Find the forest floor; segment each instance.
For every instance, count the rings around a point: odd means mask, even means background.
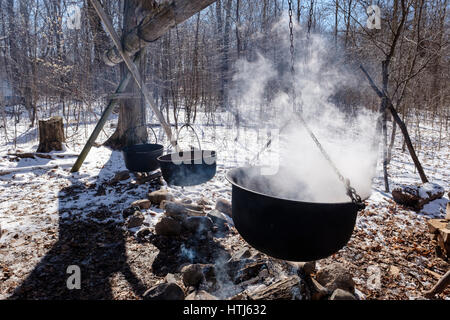
[[[146,241],[141,241],[136,235],[137,229],[126,229],[122,213],[133,201],[146,198],[148,193],[161,187],[157,184],[137,184],[134,176],[122,181],[110,183],[116,173],[125,170],[121,153],[101,146],[92,149],[79,173],[69,173],[70,168],[82,147],[92,124],[85,131],[69,128],[68,150],[51,153],[51,158],[17,158],[14,153],[34,152],[38,143],[35,130],[19,125],[17,145],[2,139],[0,146],[0,299],[15,298],[76,298],[137,299],[139,290],[150,287],[162,281],[168,273],[177,273],[173,266],[163,264],[171,258],[171,251]],[[438,129],[430,125],[420,124],[420,147],[417,151],[429,180],[442,186],[446,191],[445,196],[428,204],[419,213],[409,210],[395,203],[390,193],[385,193],[381,168],[378,168],[366,209],[359,213],[354,233],[349,243],[336,254],[318,262],[319,269],[332,262],[339,261],[351,271],[360,297],[367,299],[425,299],[423,295],[449,268],[449,263],[436,256],[435,245],[430,239],[426,222],[429,218],[443,218],[450,188],[450,151],[448,131],[438,148]],[[246,158],[238,159],[232,147],[234,134],[226,127],[210,127],[201,132],[201,138],[205,143],[204,149],[220,150],[217,175],[211,181],[199,186],[182,188],[164,186],[178,199],[191,199],[194,203],[205,200],[213,208],[217,198],[231,199],[231,187],[225,178],[225,172]],[[418,184],[420,180],[410,160],[409,154],[401,150],[402,139],[398,133],[389,170],[392,184]],[[75,292],[65,297],[66,269],[60,266],[83,265],[89,270],[86,282],[90,288],[82,294]],[[231,253],[248,246],[233,228],[227,236],[213,239],[212,245]],[[267,285],[290,272],[287,264],[273,259],[274,267],[267,280],[256,285]],[[164,213],[157,206],[144,210],[146,225],[152,228]],[[221,298],[230,297],[244,289],[228,285],[216,294]],[[254,134],[247,132],[239,137],[240,146],[249,146],[256,139]],[[450,299],[450,288],[435,298]],[[239,147],[241,156],[245,150],[250,155],[257,147],[245,149]],[[114,130],[109,121],[104,138]],[[5,173],[14,168],[23,168],[18,172]],[[184,262],[195,259],[188,254]],[[35,166],[48,166],[43,170]]]

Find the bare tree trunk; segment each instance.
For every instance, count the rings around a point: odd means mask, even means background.
[[[232,0],[228,0],[225,8],[226,12],[225,25],[223,39],[224,51],[222,59],[222,80],[223,102],[223,106],[225,110],[228,110],[229,104],[229,93],[228,95],[229,87],[229,63],[230,41],[231,17],[231,10]]]
[[[240,28],[240,0],[236,0],[236,28],[235,26],[236,40],[237,58],[240,59],[241,51],[241,40],[239,28]]]
[[[114,149],[120,149],[128,145],[143,143],[147,142],[148,136],[146,126],[146,116],[142,109],[139,97],[141,96],[139,88],[135,81],[130,81],[125,92],[131,93],[134,98],[121,100],[117,130],[115,132],[104,144]],[[124,8],[123,33],[127,33],[130,30],[136,27],[137,23],[135,13],[137,6],[137,0],[124,1]],[[121,68],[121,78],[125,77],[128,71],[126,66],[122,63]],[[143,61],[145,61],[145,55],[141,60],[139,68],[142,76]]]
[[[392,151],[395,141],[396,132],[397,124],[394,120],[393,122],[393,127],[392,129],[390,142],[388,150],[387,158],[388,164],[390,163],[392,156]]]

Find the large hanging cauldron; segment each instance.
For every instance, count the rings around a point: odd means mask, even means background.
[[[191,151],[184,151],[176,153],[173,153],[161,156],[157,159],[160,165],[163,178],[169,185],[184,186],[189,186],[201,184],[208,181],[214,177],[216,173],[216,152],[208,150],[193,150]]]
[[[163,154],[164,146],[160,144],[154,143],[156,144],[139,144],[128,146],[122,149],[122,151],[126,167],[129,171],[138,172],[150,172],[155,170],[159,168],[159,163],[156,159]],[[152,130],[157,142],[157,138],[156,133]],[[132,128],[133,130],[136,128]]]
[[[160,165],[163,178],[169,185],[184,186],[191,186],[205,183],[214,177],[216,173],[216,163],[217,159],[216,152],[211,150],[202,150],[200,141],[197,134],[192,126],[188,124],[184,124],[177,133],[177,142],[179,139],[179,133],[184,128],[191,128],[195,135],[199,146],[198,150],[193,149],[189,151],[182,151],[168,154],[158,157],[158,161]]]
[[[227,174],[227,180],[232,183],[232,216],[236,229],[249,244],[258,250],[272,257],[290,261],[311,261],[328,257],[346,245],[352,234],[355,224],[358,210],[358,206],[351,202],[345,203],[315,203],[279,198],[269,194],[270,186],[278,176],[265,176],[260,174],[261,167],[233,168]]]
[[[159,168],[159,164],[157,158],[163,154],[164,147],[159,144],[139,144],[126,147],[122,150],[126,167],[129,171],[140,172],[148,172],[153,171]]]

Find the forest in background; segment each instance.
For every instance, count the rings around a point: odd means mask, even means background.
[[[410,130],[419,130],[419,119],[424,116],[439,119],[440,131],[448,129],[449,115],[449,65],[447,0],[405,0],[383,1],[344,0],[294,0],[293,5],[293,17],[302,28],[296,31],[296,38],[304,37],[307,32],[320,35],[328,40],[330,52],[336,52],[331,63],[343,66],[360,78],[361,85],[357,89],[343,86],[334,97],[337,104],[350,110],[363,106],[377,111],[382,103],[358,68],[361,63],[380,88],[385,91]],[[0,0],[0,73],[1,79],[0,102],[5,134],[7,130],[5,116],[21,117],[19,113],[4,106],[24,105],[31,126],[35,126],[39,117],[61,112],[66,121],[73,116],[79,123],[87,120],[92,112],[102,109],[121,79],[120,66],[109,67],[103,62],[102,54],[112,45],[90,1],[44,0]],[[214,112],[227,110],[240,102],[231,94],[238,59],[254,60],[260,52],[280,66],[281,73],[288,71],[289,53],[281,45],[274,27],[286,15],[288,2],[284,0],[219,0],[185,22],[171,29],[163,36],[150,44],[143,64],[145,83],[163,114],[176,126],[180,123],[196,123],[198,112],[203,112],[214,122]],[[101,3],[120,34],[124,28],[124,1],[107,0]],[[368,18],[367,9],[373,3],[380,7],[381,29],[370,29],[365,25]],[[75,5],[81,9],[81,26],[74,29],[68,25],[69,9]],[[138,23],[145,8],[135,8],[131,15]],[[267,88],[267,100],[271,91],[277,88]],[[139,104],[140,94],[132,96]],[[394,124],[391,142],[397,132]],[[286,37],[289,32],[286,19]]]

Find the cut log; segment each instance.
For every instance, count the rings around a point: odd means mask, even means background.
[[[416,211],[422,210],[423,206],[428,203],[437,199],[441,199],[444,194],[444,189],[440,186],[436,184],[432,183],[426,183],[419,186],[403,186],[396,188],[392,191],[392,194],[394,201],[404,206],[412,209]]]
[[[63,121],[62,117],[53,117],[47,120],[39,120],[39,144],[37,152],[43,153],[47,153],[54,150],[61,151],[63,150],[63,144],[65,141],[64,132]]]
[[[429,219],[427,222],[429,231],[432,235],[432,239],[434,239],[437,241],[438,249],[441,249],[437,252],[440,252],[450,258],[450,225],[449,220],[443,219]]]
[[[445,218],[448,220],[450,220],[450,202],[448,202],[446,208],[446,214]]]
[[[128,56],[132,56],[142,48],[146,47],[149,43],[155,41],[165,34],[170,29],[183,22],[216,1],[217,0],[172,0],[163,2],[154,10],[142,20],[138,26],[122,37],[123,51]],[[121,54],[116,47],[112,47],[104,53],[104,60],[107,65],[113,66],[123,61]]]

